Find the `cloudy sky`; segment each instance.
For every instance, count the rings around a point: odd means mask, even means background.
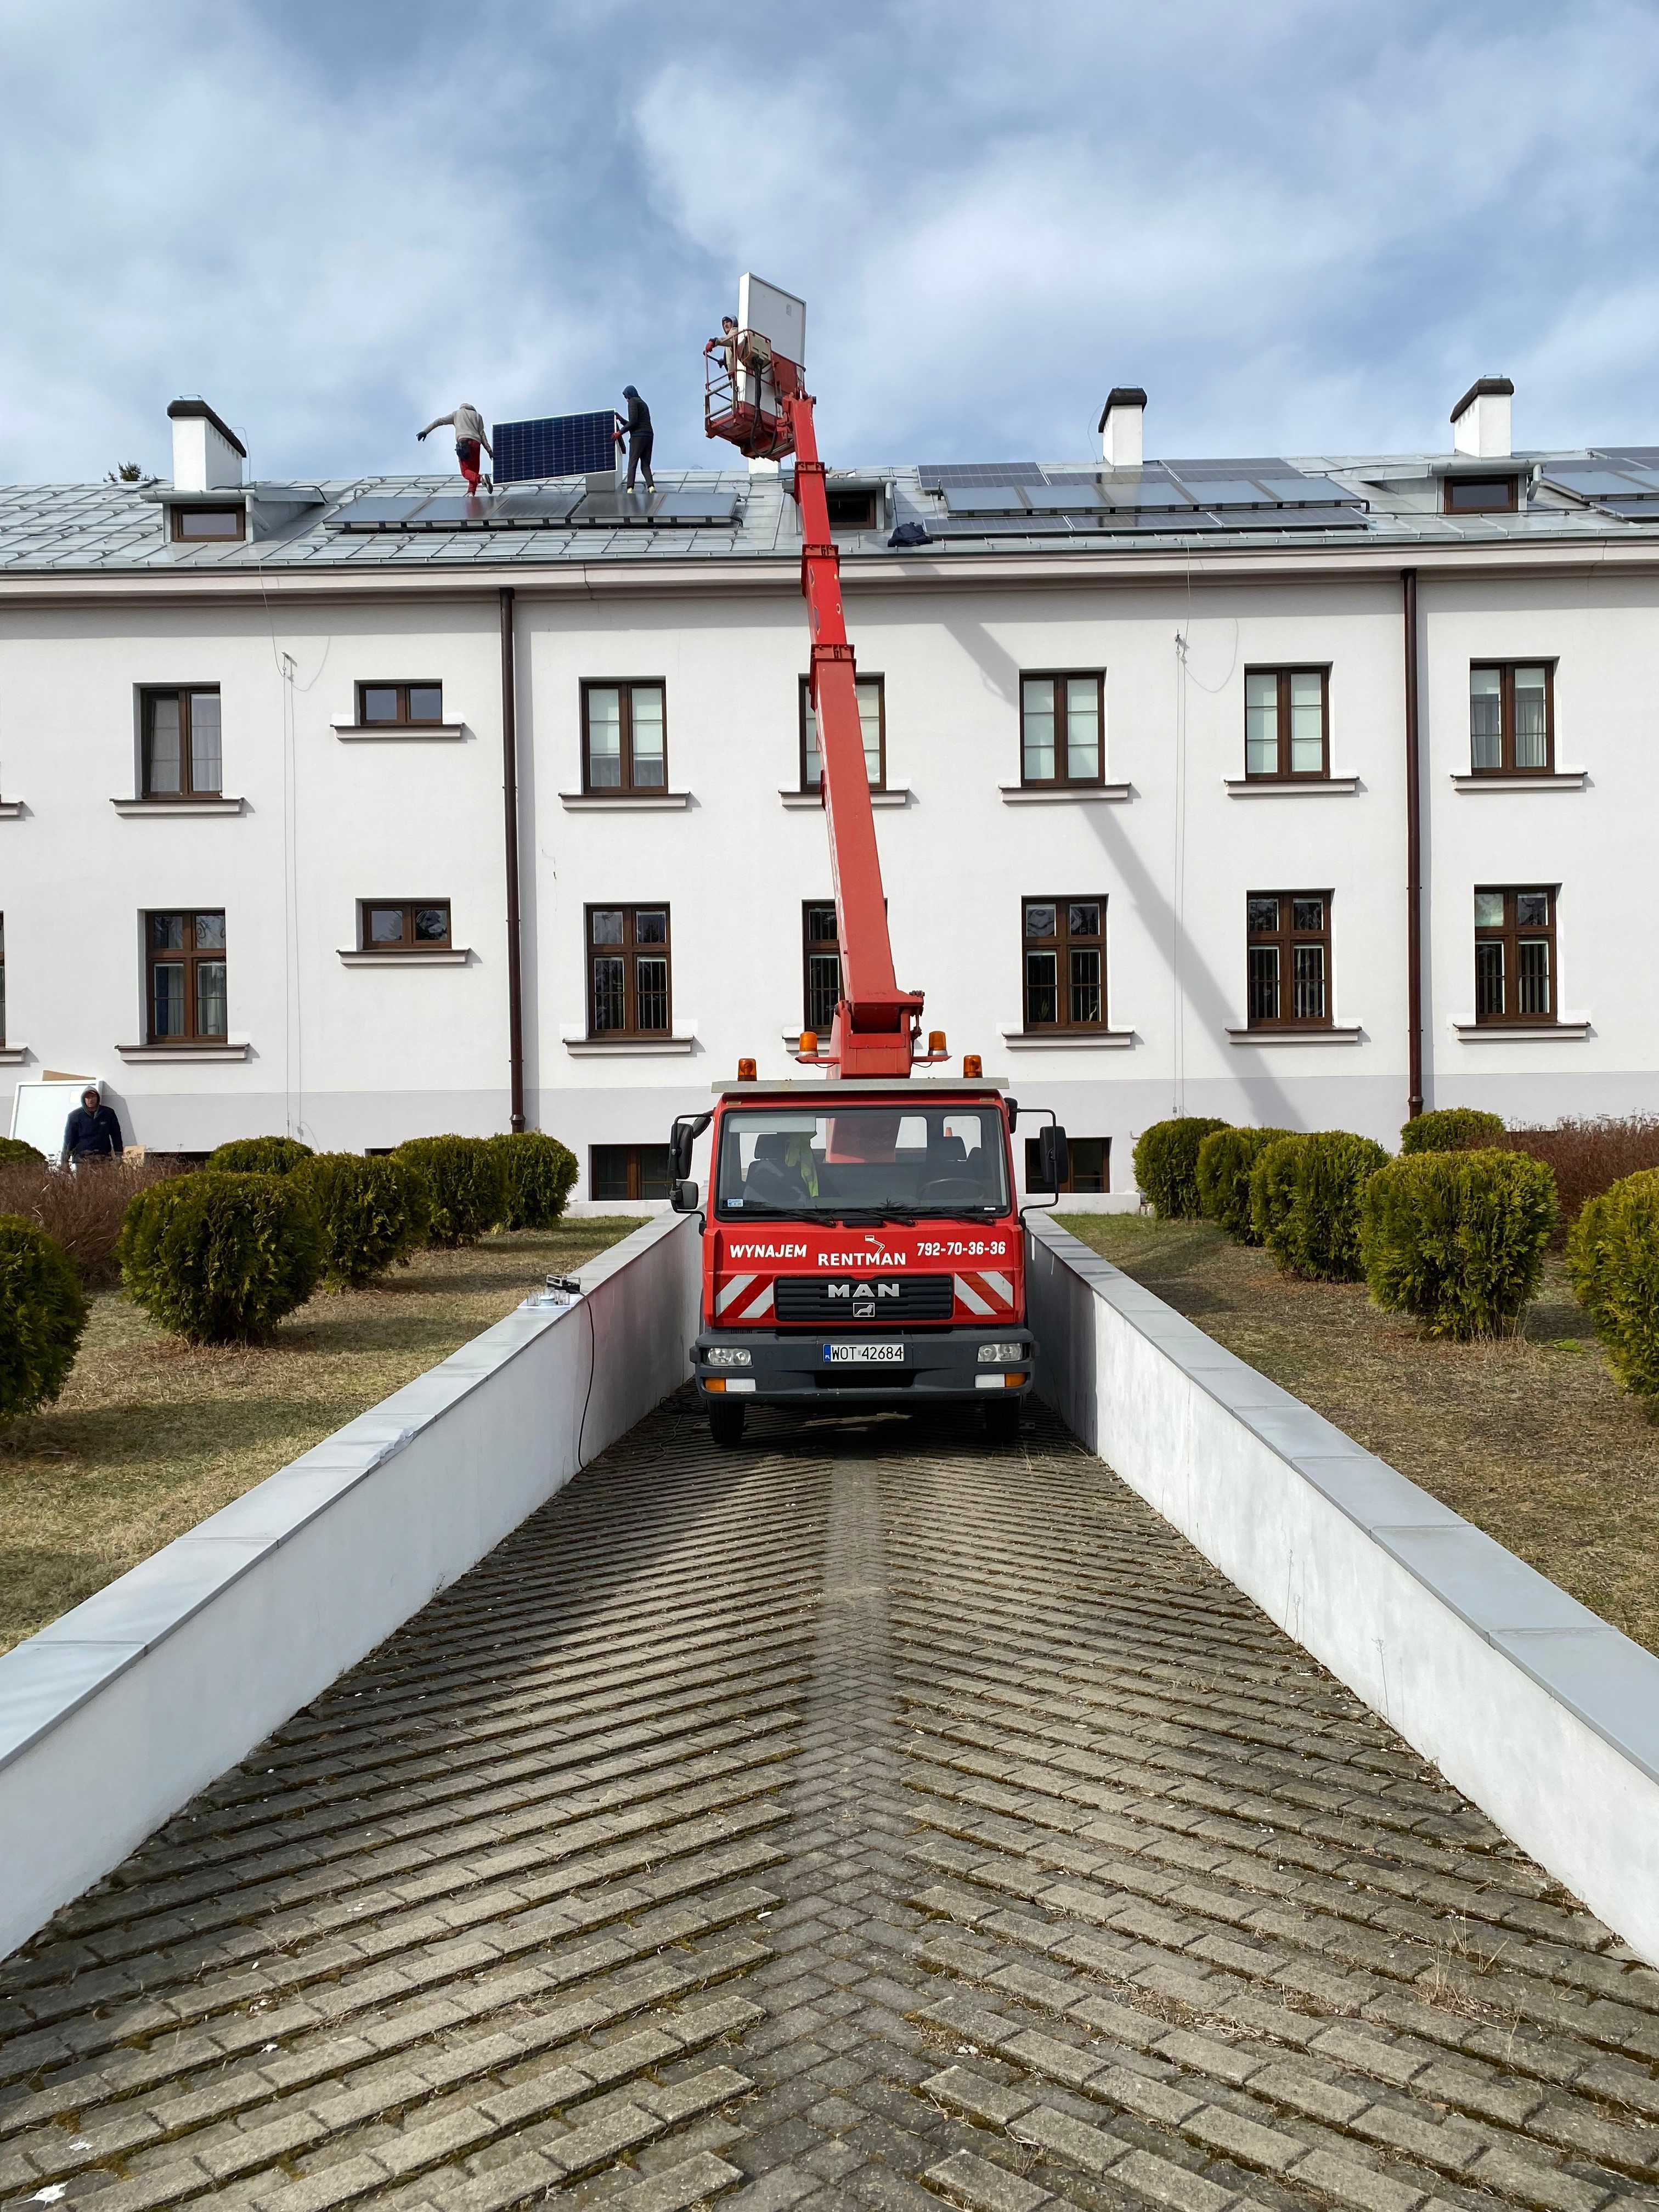
[[[1153,453],[1298,454],[1447,446],[1449,406],[1478,374],[1512,374],[1519,445],[1659,441],[1658,333],[1659,6],[1646,0],[842,0],[831,10],[611,0],[2,0],[0,480],[86,479],[128,458],[167,471],[167,401],[199,392],[240,430],[258,475],[343,475],[430,466],[414,429],[465,397],[493,420],[606,405],[631,380],[653,405],[659,465],[705,465],[698,351],[747,266],[805,295],[823,450],[837,462],[1086,456],[1107,388],[1145,384]]]

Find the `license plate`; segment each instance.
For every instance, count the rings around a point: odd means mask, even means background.
[[[836,1364],[903,1364],[905,1348],[902,1343],[823,1343],[823,1354],[824,1363]]]

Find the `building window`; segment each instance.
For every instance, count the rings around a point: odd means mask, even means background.
[[[451,945],[451,908],[448,900],[363,902],[359,902],[359,949],[380,951],[418,951],[448,948]]]
[[[143,694],[143,796],[154,799],[219,796],[222,787],[220,692],[216,688],[151,690]]]
[[[841,969],[836,909],[832,902],[808,902],[803,903],[804,1028],[823,1036],[830,1031],[841,994]]]
[[[856,688],[867,776],[871,790],[885,790],[884,679],[881,675],[858,677]],[[801,790],[816,792],[820,787],[823,769],[817,739],[817,717],[811,696],[810,678],[801,678],[799,686]]]
[[[1480,890],[1474,891],[1476,1022],[1553,1022],[1556,1018],[1555,892],[1548,888]]]
[[[879,495],[874,488],[830,489],[826,491],[828,518],[832,529],[871,530],[878,526],[878,502]]]
[[[1474,773],[1496,775],[1552,773],[1553,765],[1553,664],[1472,664],[1470,672],[1471,764]]]
[[[593,1036],[640,1037],[668,1035],[671,1024],[670,932],[666,906],[615,908],[589,907],[586,910],[589,981],[589,1034]]]
[[[1249,894],[1247,900],[1248,1023],[1251,1028],[1321,1027],[1330,1026],[1330,893],[1298,891]]]
[[[1027,785],[1087,785],[1101,783],[1103,776],[1103,672],[1022,676],[1021,684],[1022,720],[1022,781]]]
[[[1492,477],[1448,476],[1443,480],[1443,511],[1447,514],[1516,511],[1517,505],[1516,478],[1512,475]]]
[[[665,734],[665,689],[661,683],[584,684],[581,690],[584,791],[595,794],[659,792],[666,790]]]
[[[1068,1140],[1069,1168],[1066,1180],[1060,1186],[1062,1194],[1101,1194],[1109,1188],[1109,1138],[1084,1138],[1073,1136]],[[1025,1143],[1026,1188],[1043,1189],[1040,1139],[1030,1138]]]
[[[1104,952],[1104,900],[1029,899],[1023,902],[1024,1027],[1028,1032],[1042,1030],[1098,1030],[1106,1027]]]
[[[1246,726],[1246,776],[1326,778],[1328,775],[1328,672],[1323,668],[1247,670],[1245,678]]]
[[[590,1193],[592,1200],[612,1201],[666,1200],[670,1194],[672,1173],[670,1146],[664,1145],[598,1145],[590,1147]]]
[[[146,917],[149,1018],[148,1041],[155,1043],[224,1040],[227,1034],[226,923],[223,911],[150,912]]]
[[[195,506],[174,505],[171,510],[171,538],[175,542],[242,541],[245,535],[245,509],[240,504],[223,506]]]
[[[359,726],[431,726],[443,724],[442,684],[428,682],[361,683],[357,686],[357,720]]]

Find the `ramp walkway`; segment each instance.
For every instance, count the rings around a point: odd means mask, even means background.
[[[1135,2207],[1577,2211],[1659,2202],[1659,1981],[1043,1412],[1018,1446],[994,1451],[957,1416],[796,1430],[757,1419],[750,1449],[717,1455],[684,1399],[672,1399],[388,1642],[180,1814],[0,1972],[0,2203],[70,2203],[118,2212],[212,2202],[216,2212],[478,2212],[547,2203],[665,2212],[718,2198],[726,2209]]]

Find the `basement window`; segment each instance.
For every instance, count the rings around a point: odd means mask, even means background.
[[[1514,512],[1517,507],[1517,479],[1513,476],[1484,477],[1449,476],[1443,479],[1443,512],[1449,514]]]
[[[1109,1188],[1109,1138],[1073,1137],[1068,1141],[1069,1165],[1067,1177],[1061,1186],[1061,1194],[1104,1194]],[[1031,1138],[1025,1140],[1026,1184],[1029,1189],[1044,1189],[1040,1139]]]
[[[357,684],[357,715],[359,726],[380,726],[418,727],[443,725],[442,684],[432,682],[374,682]]]
[[[171,538],[176,543],[243,540],[245,534],[246,512],[242,505],[218,507],[176,505],[171,508]]]
[[[359,945],[362,951],[415,953],[449,949],[451,943],[451,908],[448,900],[362,902],[359,908]]]
[[[590,1191],[592,1200],[605,1201],[633,1201],[665,1200],[669,1195],[672,1171],[670,1147],[665,1145],[598,1145],[590,1147]]]

